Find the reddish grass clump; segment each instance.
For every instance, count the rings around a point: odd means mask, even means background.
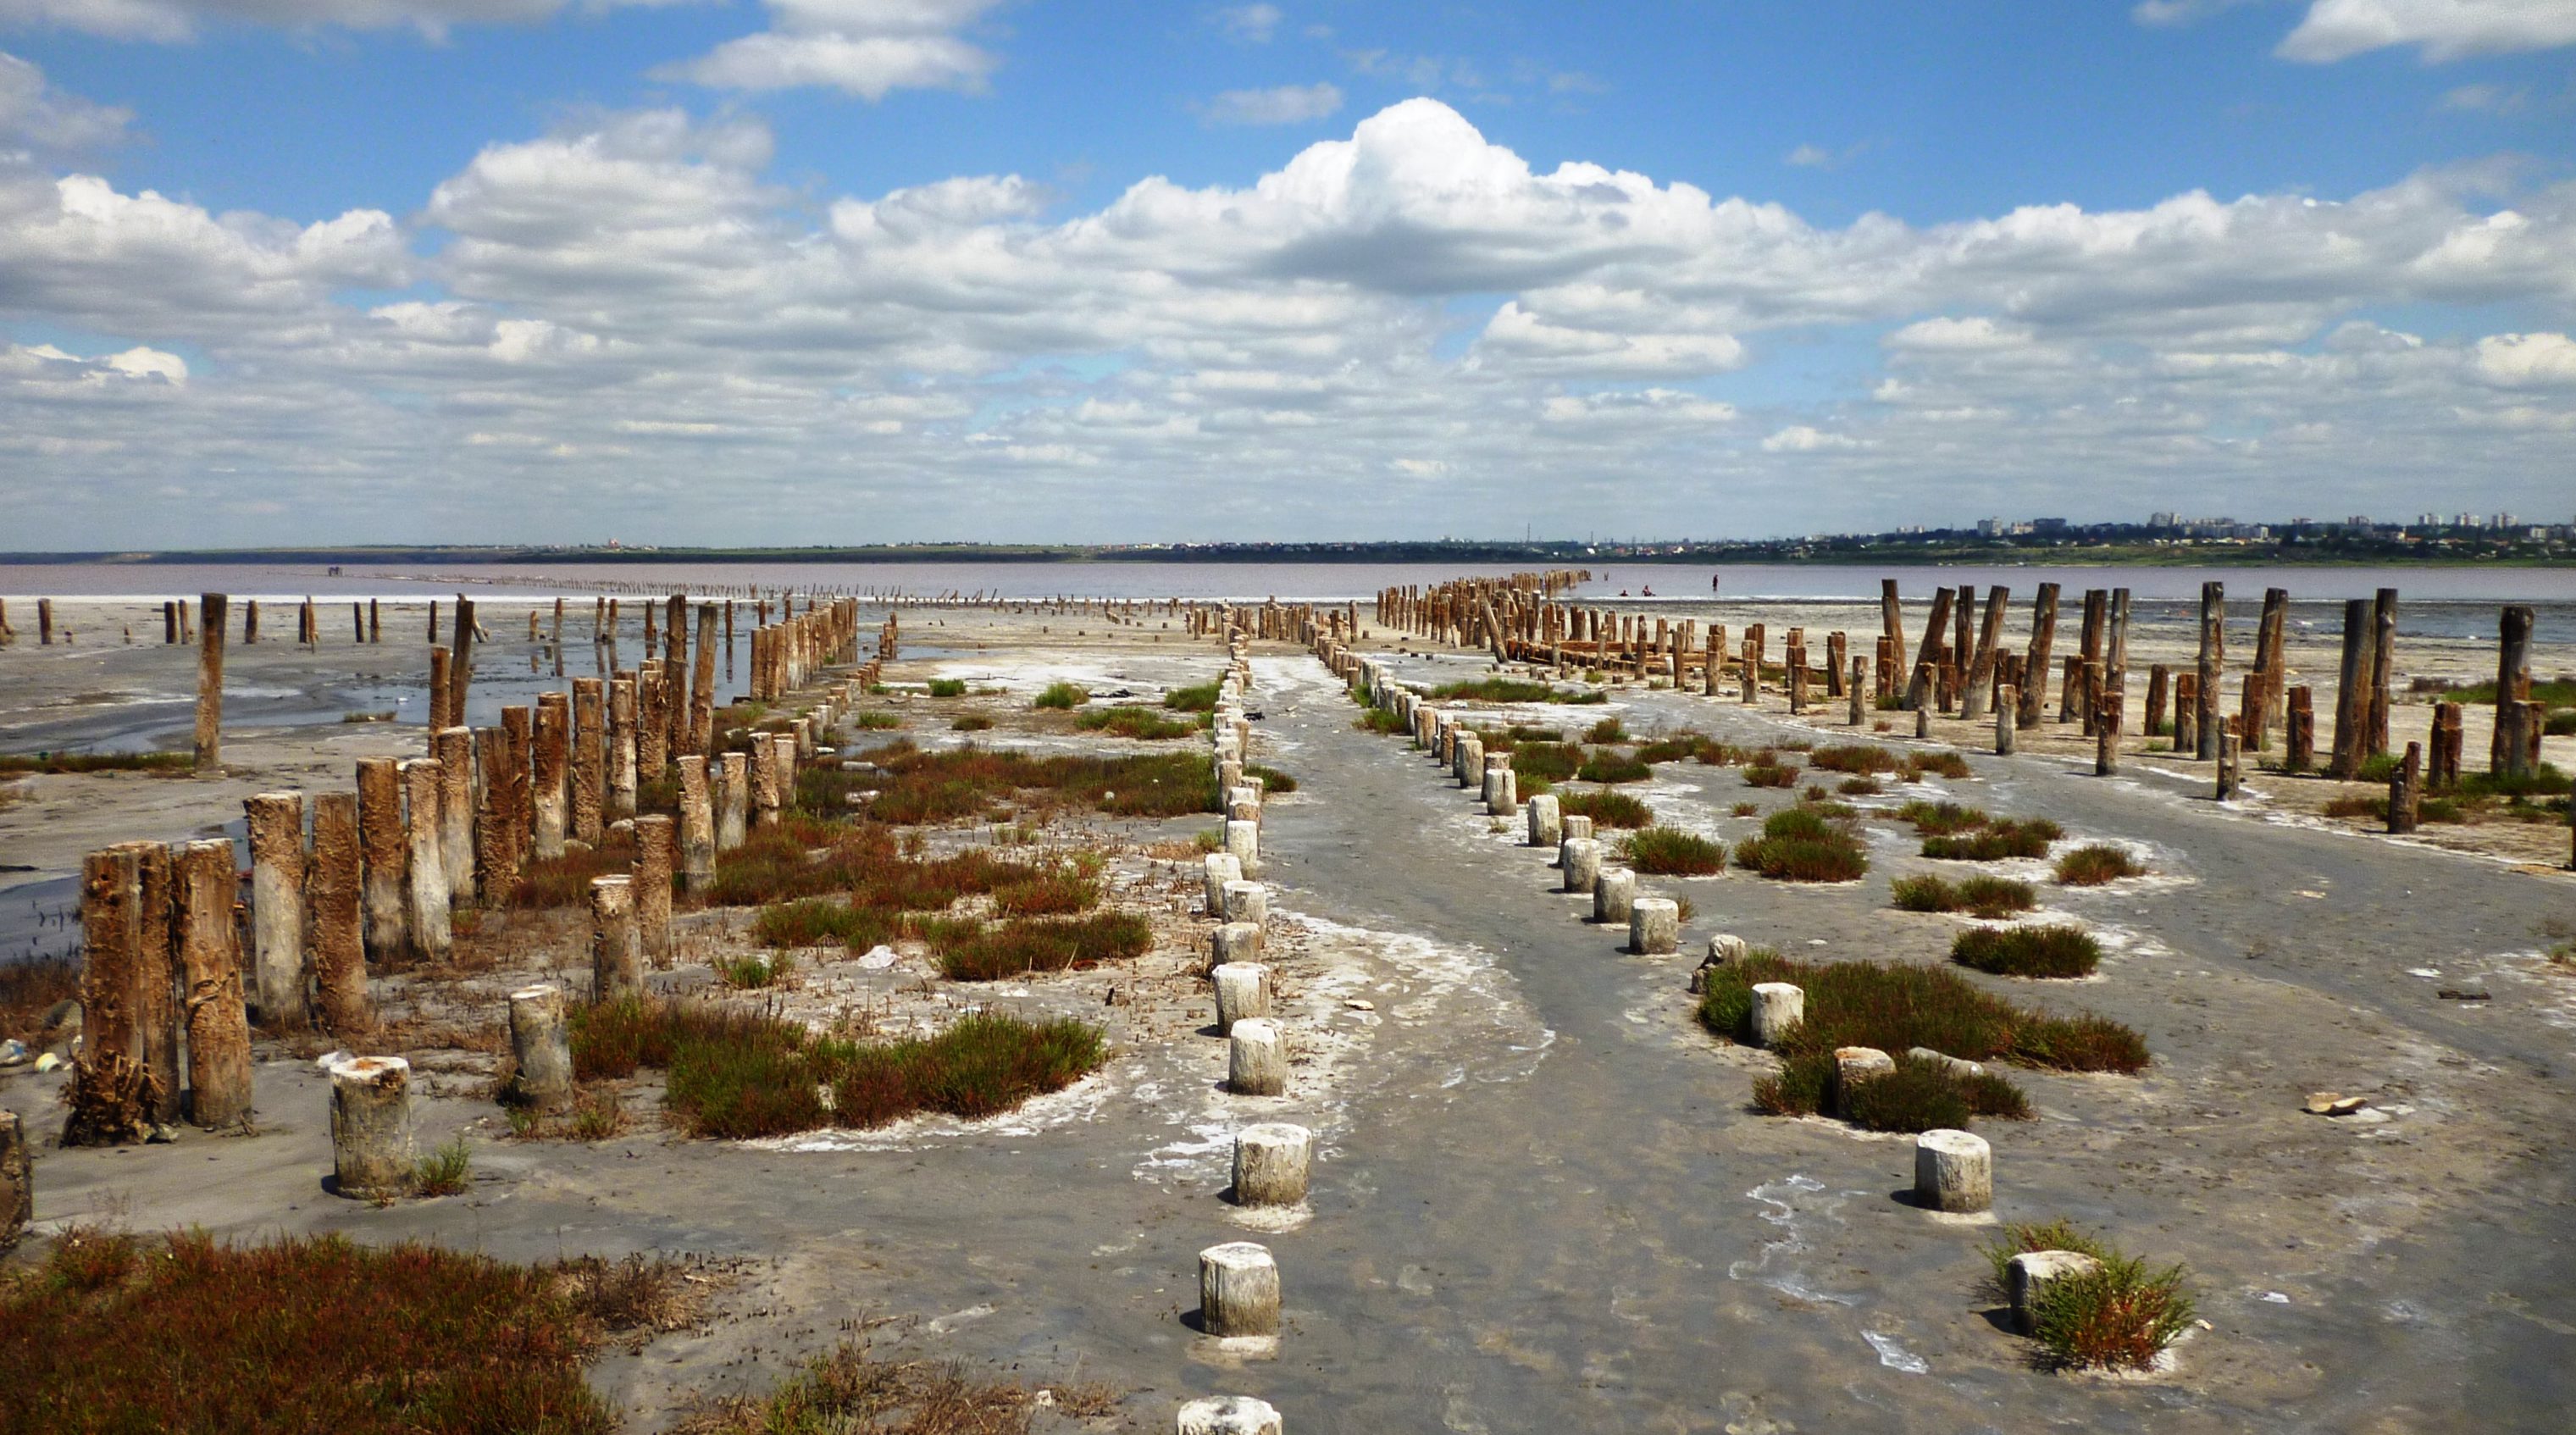
[[[1953,940],[1952,959],[1960,964],[1992,974],[2037,978],[2073,978],[2089,975],[2097,969],[2101,953],[2098,941],[2080,927],[2065,925],[1978,927],[1962,932]]]
[[[575,1017],[573,1040],[576,1075],[585,1080],[630,1074],[640,1065],[666,1069],[665,1106],[691,1135],[732,1139],[788,1134],[828,1126],[871,1128],[927,1110],[974,1118],[1010,1109],[1032,1096],[1059,1089],[1099,1065],[1106,1055],[1102,1034],[1090,1025],[1067,1020],[1029,1021],[999,1013],[971,1013],[935,1036],[863,1044],[821,1036],[771,1013],[692,1002],[626,1001],[586,1009]]]
[[[2150,1059],[2138,1034],[2093,1014],[2061,1019],[1990,996],[1953,971],[1902,964],[1798,963],[1759,951],[1740,961],[1711,969],[1699,1010],[1700,1021],[1717,1035],[1748,1042],[1753,984],[1776,981],[1798,985],[1807,992],[1805,1020],[1777,1047],[1785,1066],[1773,1085],[1757,1093],[1757,1101],[1785,1103],[1769,1109],[1802,1113],[1818,1109],[1832,1075],[1832,1051],[1841,1046],[1866,1046],[1898,1054],[1919,1046],[1973,1062],[2003,1061],[2044,1069],[2135,1073]]]
[[[1644,802],[1630,795],[1607,789],[1591,789],[1560,793],[1560,810],[1563,815],[1589,817],[1598,829],[1630,829],[1647,827],[1654,820],[1652,811]]]
[[[527,861],[509,899],[509,906],[538,909],[589,905],[592,879],[602,876],[629,874],[638,851],[632,838],[622,839],[603,835],[603,841],[586,851],[568,851],[563,857]]]
[[[1807,759],[1809,766],[1822,770],[1858,775],[1877,775],[1897,771],[1903,764],[1901,759],[1888,749],[1871,744],[1839,744],[1811,750]]]
[[[2056,881],[2063,885],[2078,886],[2102,885],[2116,880],[2140,875],[2144,870],[2121,848],[2105,844],[2093,844],[2067,852],[2057,862],[2054,873]]]
[[[1954,885],[1934,874],[1897,879],[1892,885],[1893,902],[1900,910],[1942,913],[1964,911],[1981,918],[1996,919],[2033,908],[2036,896],[2029,884],[1985,875],[1974,876]]]
[[[1991,861],[2013,858],[2036,858],[2045,856],[2049,845],[2063,834],[2057,823],[2045,818],[1989,821],[1982,829],[1956,836],[1927,836],[1922,843],[1921,854],[1928,858],[1952,860]]]
[[[1856,880],[1868,870],[1867,858],[1847,822],[1802,806],[1778,811],[1765,820],[1762,835],[1737,844],[1735,864],[1771,879],[1802,882],[1834,882]]]
[[[1034,971],[1055,971],[1096,966],[1104,962],[1139,957],[1152,946],[1152,928],[1136,914],[1112,912],[1079,919],[1006,921],[989,927],[961,924],[955,929],[929,932],[945,973],[952,979],[970,981],[997,980]]]
[[[613,1430],[616,1418],[581,1376],[599,1327],[549,1272],[428,1245],[368,1247],[333,1236],[227,1247],[196,1233],[157,1240],[78,1230],[65,1234],[45,1263],[0,1287],[0,1423],[23,1430],[219,1432],[289,1428],[377,1435],[512,1431],[580,1435]]]
[[[1625,840],[1627,861],[1637,872],[1650,875],[1706,876],[1721,873],[1727,860],[1724,844],[1678,829],[1658,826],[1635,832]]]

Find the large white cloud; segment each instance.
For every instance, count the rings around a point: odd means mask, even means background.
[[[2423,173],[2345,199],[2185,194],[2134,211],[2042,206],[1932,227],[1881,216],[1817,227],[1782,207],[1584,161],[1535,168],[1440,103],[1394,105],[1237,187],[1143,178],[1101,209],[1059,215],[1044,187],[1015,176],[964,176],[872,196],[818,196],[773,182],[770,134],[757,122],[650,110],[488,147],[428,195],[411,226],[370,210],[303,227],[28,168],[0,169],[0,316],[106,336],[91,351],[0,364],[0,503],[45,525],[25,542],[266,541],[280,532],[262,512],[158,536],[144,495],[239,474],[224,491],[292,505],[302,537],[597,538],[606,511],[622,537],[712,541],[957,536],[1024,538],[1437,533],[1478,512],[1575,532],[1648,490],[1679,527],[1753,533],[2060,506],[2064,476],[2081,471],[2114,507],[2405,509],[2430,471],[2485,505],[2552,513],[2576,432],[2562,423],[2576,316],[2576,193],[2480,169]],[[2457,316],[2430,340],[2370,321],[2399,305]],[[412,285],[398,301],[344,294]]]
[[[2300,24],[2280,44],[2279,53],[2290,59],[2324,64],[2390,46],[2418,46],[2428,61],[2446,61],[2474,55],[2553,48],[2576,43],[2576,0],[2314,0]]]

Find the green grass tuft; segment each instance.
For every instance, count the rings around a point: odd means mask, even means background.
[[[1866,855],[1848,823],[1802,806],[1778,811],[1765,820],[1762,835],[1739,843],[1734,854],[1737,865],[1775,880],[1806,882],[1834,882],[1856,880],[1868,870]]]
[[[1069,682],[1059,681],[1047,685],[1032,703],[1036,709],[1068,710],[1086,704],[1090,698],[1088,690]]]
[[[1645,803],[1629,795],[1607,789],[1566,790],[1559,794],[1560,812],[1564,815],[1589,817],[1599,829],[1631,829],[1648,827],[1654,820],[1653,813]]]

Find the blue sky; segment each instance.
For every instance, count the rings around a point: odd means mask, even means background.
[[[612,497],[631,541],[907,538],[1436,536],[1595,528],[1602,504],[1654,503],[1673,534],[1831,531],[2042,510],[2111,518],[2169,506],[2254,517],[2508,507],[2563,522],[2576,439],[2576,0],[2150,0],[2144,4],[1169,5],[890,0],[592,6],[509,0],[0,0],[0,502],[52,494],[27,546],[596,537]],[[729,498],[791,493],[794,520]]]

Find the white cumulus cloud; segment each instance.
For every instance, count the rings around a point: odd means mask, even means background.
[[[2302,22],[2281,41],[2277,51],[2287,59],[2326,64],[2378,49],[2397,46],[2417,46],[2428,61],[2447,61],[2475,55],[2554,48],[2576,43],[2576,0],[2313,0]]]

